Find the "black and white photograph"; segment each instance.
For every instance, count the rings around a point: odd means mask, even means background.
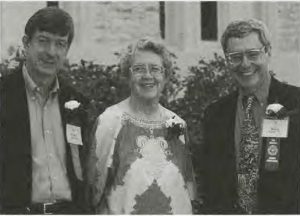
[[[186,215],[247,214],[300,214],[300,1],[4,1],[0,0],[0,214],[54,214],[58,215],[131,214],[161,215],[174,214]]]

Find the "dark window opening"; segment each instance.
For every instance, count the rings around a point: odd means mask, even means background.
[[[47,7],[56,6],[54,7],[59,7],[59,2],[57,1],[47,1]]]
[[[217,30],[218,26],[217,17],[217,2],[212,2],[214,1],[209,2],[205,2],[205,1],[200,3],[201,11],[201,39],[204,40],[212,40],[214,41],[218,39],[217,36],[218,32]]]
[[[160,29],[160,33],[162,38],[164,39],[165,37],[165,2],[161,1],[159,3],[159,15]]]

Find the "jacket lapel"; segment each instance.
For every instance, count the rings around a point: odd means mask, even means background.
[[[271,79],[271,83],[270,83],[268,99],[268,104],[273,104],[271,103],[279,102],[279,101],[281,98],[281,94],[283,89],[282,89],[280,84],[276,79],[272,77]]]
[[[227,183],[224,184],[231,183],[228,185],[224,185],[224,187],[230,187],[229,193],[232,193],[228,196],[233,198],[232,202],[235,202],[234,201],[237,196],[236,190],[235,189],[237,186],[236,162],[235,143],[235,135],[234,137],[235,131],[236,115],[237,105],[238,91],[235,91],[229,98],[228,103],[226,107],[226,113],[225,118],[223,124],[225,128],[226,133],[224,134],[224,138],[226,145],[224,151],[227,152],[227,161],[224,162],[228,164],[228,176],[229,178]]]

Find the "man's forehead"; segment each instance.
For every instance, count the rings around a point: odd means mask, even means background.
[[[243,37],[230,37],[227,42],[227,52],[236,51],[242,50],[241,51],[249,49],[260,48],[263,46],[262,42],[260,41],[259,36],[256,32],[251,32],[250,34],[246,35]]]
[[[67,42],[68,38],[69,34],[68,34],[64,36],[61,35],[57,33],[54,33],[46,31],[36,30],[36,33],[35,31],[34,36],[38,37],[41,36],[55,39],[66,40]]]

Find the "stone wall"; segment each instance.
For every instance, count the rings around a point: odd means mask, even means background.
[[[280,79],[295,85],[300,86],[300,2],[277,2],[273,4],[276,15],[273,19],[273,23],[274,27],[272,31],[274,41],[272,63],[272,67]]]
[[[160,37],[159,24],[159,13],[158,2],[97,2],[97,9],[95,9],[97,14],[96,20],[94,26],[97,30],[98,34],[95,35],[96,41],[100,43],[106,44],[110,44],[113,46],[119,46],[127,43],[137,38],[144,36],[149,36],[157,38]]]
[[[277,27],[278,31],[277,34],[278,48],[283,51],[300,51],[300,3],[298,2],[291,2],[287,4],[286,2],[279,2],[277,4],[278,22]]]
[[[73,3],[65,2],[60,5],[72,14],[77,23],[77,34],[80,34],[81,39],[74,43],[70,52],[70,57],[73,61],[77,61],[79,58],[83,58],[99,62],[109,63],[118,61],[117,60],[113,52],[118,52],[130,43],[138,38],[148,36],[155,38],[160,38],[159,17],[159,2],[155,1],[147,2],[102,2],[79,2]],[[83,13],[78,13],[78,7],[74,9],[74,4],[80,5],[80,10]]]
[[[8,54],[8,50],[14,47],[21,46],[22,44],[21,39],[24,33],[25,24],[31,15],[37,10],[45,6],[46,6],[46,2],[16,2],[0,1],[0,62],[2,58],[7,58]]]

